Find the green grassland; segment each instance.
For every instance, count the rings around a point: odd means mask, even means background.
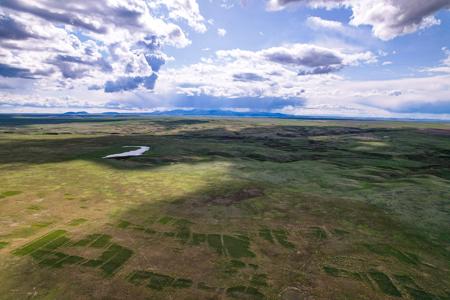
[[[450,123],[432,123],[360,121],[135,117],[34,117],[0,116],[0,299],[409,299],[450,299]],[[122,152],[125,145],[147,145],[152,148],[141,157],[105,160],[102,156]]]

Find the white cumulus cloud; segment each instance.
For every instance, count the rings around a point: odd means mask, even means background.
[[[167,60],[173,59],[163,52],[163,47],[168,46],[183,48],[191,43],[181,26],[185,25],[200,33],[206,31],[205,19],[201,16],[197,0],[157,0],[153,1],[135,0],[120,1],[114,0],[85,1],[79,0],[64,1],[50,0],[1,0],[0,5],[0,77],[34,80],[36,85],[46,89],[70,88],[92,86],[105,86],[105,92],[127,90],[141,88],[150,90],[154,88],[158,72]]]
[[[341,7],[351,9],[353,14],[350,20],[350,24],[355,26],[368,25],[372,27],[372,31],[375,36],[383,40],[390,40],[398,36],[409,34],[428,27],[440,24],[440,21],[433,15],[440,10],[450,8],[450,0],[267,0],[267,9],[273,11],[285,9],[290,6],[306,5],[313,8],[322,8],[333,9]]]

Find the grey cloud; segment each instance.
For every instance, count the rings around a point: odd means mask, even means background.
[[[160,41],[158,37],[154,35],[145,36],[144,40],[137,42],[137,46],[145,51],[144,56],[148,64],[151,68],[153,72],[158,72],[165,63],[165,58],[160,52],[161,45]]]
[[[102,86],[94,84],[95,85],[92,85],[88,86],[88,90],[102,90],[103,88]]]
[[[84,58],[74,56],[66,55],[57,55],[56,57],[56,61],[62,62],[79,64],[84,65],[95,67],[97,67],[103,71],[104,72],[112,72],[112,67],[110,63],[108,62],[103,58],[99,58],[95,60],[91,61],[83,59]]]
[[[343,67],[343,65],[333,65],[329,66],[323,66],[314,68],[311,70],[302,70],[298,72],[298,76],[313,75],[326,74],[335,72],[340,71]]]
[[[9,65],[0,63],[0,76],[6,77],[17,78],[22,78],[31,79],[33,78],[33,74],[29,69],[11,66]]]
[[[339,57],[333,52],[320,49],[311,48],[306,51],[302,53],[297,54],[292,52],[284,51],[281,47],[278,51],[275,47],[274,49],[264,54],[265,58],[273,62],[277,63],[311,67],[315,67],[331,65],[340,64],[342,63],[342,58]]]
[[[74,14],[67,11],[63,13],[59,13],[53,12],[48,9],[44,9],[24,2],[20,0],[2,0],[0,6],[6,7],[6,8],[20,12],[28,13],[33,15],[44,19],[48,21],[57,22],[78,27],[91,31],[98,33],[106,33],[106,27],[102,26],[96,26],[93,24],[84,21],[80,18]]]
[[[123,91],[128,91],[136,89],[141,85],[147,89],[152,90],[154,89],[158,76],[156,74],[165,63],[164,55],[160,51],[161,45],[159,37],[152,35],[148,35],[142,40],[136,43],[133,47],[133,49],[143,54],[148,65],[152,69],[152,74],[148,76],[134,76],[120,77],[115,80],[110,80],[105,83],[104,92],[111,93]],[[110,46],[110,52],[112,55],[113,59],[120,59],[120,57],[115,54],[116,43]],[[129,74],[135,71],[132,64],[128,63],[125,67],[125,72]]]
[[[60,71],[64,78],[69,78],[74,79],[81,78],[89,71],[89,67],[94,67],[98,68],[104,72],[112,72],[112,67],[107,61],[102,58],[92,61],[85,60],[81,57],[66,55],[58,55],[46,62],[57,67]]]
[[[279,47],[271,48],[261,51],[262,56],[267,60],[273,62],[284,65],[288,65],[298,67],[302,69],[298,73],[299,76],[310,75],[325,74],[339,71],[349,62],[344,62],[344,58],[345,54],[339,53],[330,49],[311,45],[297,44],[290,47]]]
[[[34,79],[35,79],[42,76],[47,76],[53,73],[53,69],[45,69],[35,70],[33,71],[27,68],[22,68],[0,63],[0,76],[12,78]]]
[[[165,60],[163,56],[161,55],[150,53],[152,54],[147,54],[146,53],[145,58],[149,66],[151,67],[152,71],[157,72],[160,70],[161,66],[165,64]]]
[[[135,95],[132,99],[116,100],[108,102],[106,106],[113,109],[150,109],[159,107],[192,108],[207,110],[208,109],[247,109],[251,111],[269,111],[283,108],[287,106],[302,106],[306,103],[304,99],[294,97],[290,98],[270,97],[240,97],[236,98],[220,97],[216,97],[202,94],[193,96],[183,95],[174,95],[166,97],[146,95],[144,96]]]
[[[268,6],[270,10],[280,10],[290,5],[299,4],[309,5],[313,7],[324,7],[328,8],[345,7],[350,8],[353,13],[350,23],[357,26],[364,25],[372,26],[373,34],[379,38],[385,40],[389,40],[398,36],[414,32],[423,28],[438,24],[439,22],[433,18],[434,14],[441,10],[450,8],[450,0],[381,0],[377,1],[367,0],[268,0]]]
[[[450,100],[445,101],[427,102],[413,102],[405,103],[398,107],[386,109],[392,112],[399,113],[412,113],[435,114],[450,114]]]
[[[107,81],[105,84],[104,91],[107,93],[112,93],[116,92],[133,90],[139,87],[139,86],[142,82],[142,77],[137,76],[139,77],[120,77],[118,78],[114,81]]]
[[[128,73],[132,73],[134,72],[134,68],[132,64],[130,63],[128,63],[125,68],[125,72]]]
[[[0,84],[0,89],[6,90],[10,90],[15,88],[14,87],[7,84],[1,83]]]
[[[129,91],[134,90],[141,86],[141,85],[147,89],[152,90],[154,89],[156,81],[158,77],[154,72],[152,75],[148,76],[123,77],[120,77],[114,81],[107,81],[105,84],[104,91],[107,93],[113,93],[123,91]]]
[[[93,69],[106,73],[111,73],[113,68],[110,62],[119,62],[128,76],[117,78],[117,87],[122,83],[125,90],[132,87],[134,82],[148,89],[153,89],[157,78],[156,74],[166,62],[167,56],[162,52],[161,44],[183,47],[190,43],[179,26],[168,21],[173,9],[181,13],[183,9],[194,15],[183,15],[182,19],[198,18],[194,26],[199,26],[203,19],[193,4],[174,5],[162,2],[152,6],[141,0],[112,2],[104,0],[95,1],[73,0],[68,1],[40,0],[31,1],[23,0],[0,0],[0,48],[17,51],[18,59],[24,64],[16,66],[1,65],[1,76],[31,78],[59,71],[63,78],[75,79],[90,76]],[[127,30],[130,36],[111,45],[105,34],[116,29]],[[141,76],[140,61],[142,55],[153,72],[146,76]],[[46,53],[35,57],[40,61],[32,63],[25,59],[30,51]],[[30,69],[34,69],[37,62],[45,66],[52,66],[50,70],[31,73]],[[48,39],[46,44],[33,45],[33,41],[23,41],[32,38],[44,38]],[[51,31],[51,35],[37,36],[34,32],[42,32],[47,29]],[[155,26],[149,27],[153,19],[161,21]],[[109,82],[109,90],[115,90],[114,81]],[[55,27],[66,30],[66,35]],[[26,30],[35,25],[36,30]],[[97,33],[99,38],[95,40],[97,36],[89,33]],[[138,38],[143,38],[140,42],[135,43]],[[143,16],[150,22],[142,21]],[[74,27],[70,28],[61,25],[69,25]],[[98,53],[102,54],[101,58],[97,58]],[[66,43],[64,48],[60,43]]]
[[[238,74],[233,74],[233,80],[236,81],[246,82],[259,81],[265,81],[268,79],[255,73],[236,73]]]
[[[24,40],[30,38],[37,38],[39,37],[27,31],[25,27],[21,24],[12,18],[4,15],[0,15],[0,40]]]
[[[156,82],[156,81],[158,77],[154,72],[153,74],[149,76],[143,77],[143,85],[146,89],[153,90],[155,86]]]
[[[76,66],[72,64],[66,64],[62,63],[57,65],[61,73],[64,78],[72,79],[76,79],[84,77],[85,75],[89,70],[86,68],[81,68]]]
[[[391,96],[401,96],[402,94],[402,92],[400,91],[393,91],[388,94]]]
[[[183,83],[179,83],[178,86],[178,87],[183,88],[197,88],[203,86],[203,84],[198,83],[194,83],[184,82]]]
[[[145,48],[151,51],[155,51],[160,49],[161,48],[161,44],[159,38],[155,35],[147,35],[144,39],[144,40],[138,42],[138,46]]]

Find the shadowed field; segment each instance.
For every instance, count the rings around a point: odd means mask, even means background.
[[[273,120],[268,119],[98,118],[17,118],[2,116],[0,122],[0,299],[414,299],[450,299],[450,125],[442,123],[411,123],[389,122]],[[125,145],[146,145],[152,148],[142,156],[125,159],[101,159],[106,155],[122,152]]]

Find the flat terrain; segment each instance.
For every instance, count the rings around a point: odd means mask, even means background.
[[[0,116],[0,299],[374,299],[450,299],[450,124],[440,123],[281,120],[261,119],[41,117],[32,118]],[[123,152],[126,145],[144,145],[152,147],[143,156],[123,159],[101,159],[106,155]]]

